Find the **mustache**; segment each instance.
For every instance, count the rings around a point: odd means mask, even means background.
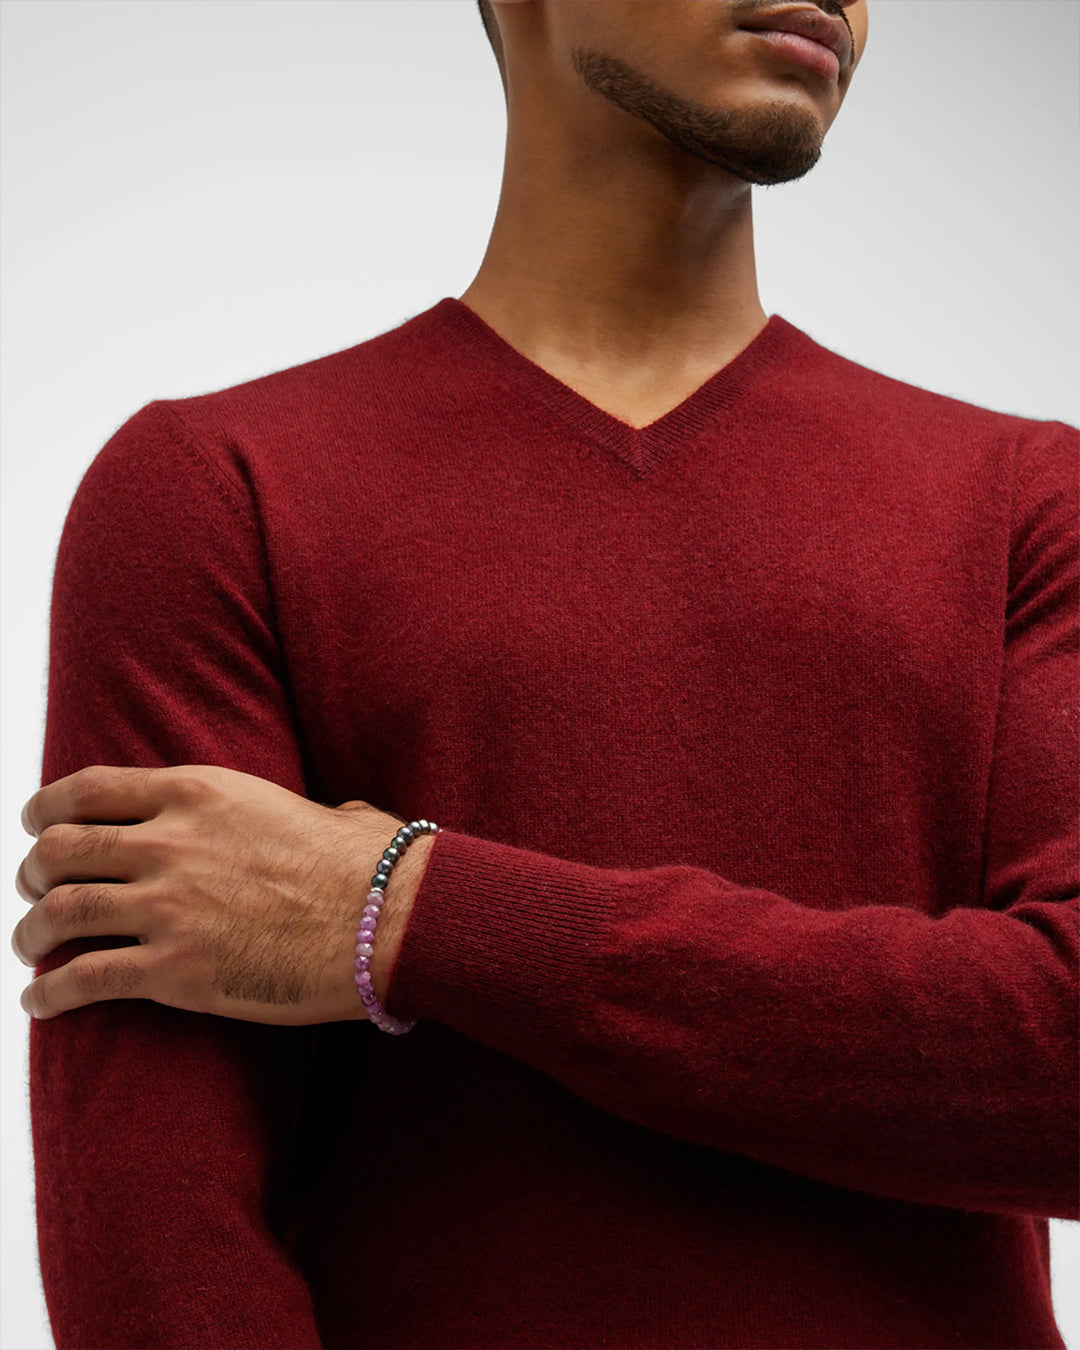
[[[778,0],[728,0],[728,7],[737,19],[768,12],[779,7]],[[808,0],[828,16],[844,18],[845,5],[842,0]]]

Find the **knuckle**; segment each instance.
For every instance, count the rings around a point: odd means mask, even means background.
[[[181,934],[192,930],[194,916],[189,893],[166,879],[156,885],[146,883],[144,897],[145,908],[152,914],[156,925],[175,935]]]
[[[172,786],[178,798],[182,801],[192,803],[202,802],[215,795],[218,790],[217,786],[200,766],[182,766],[174,770]]]
[[[48,864],[67,856],[70,851],[73,833],[72,827],[65,823],[56,823],[46,826],[38,837],[34,849],[42,862]]]
[[[47,892],[38,903],[36,907],[40,917],[52,932],[62,928],[69,913],[65,896],[62,890],[55,888]]]
[[[130,833],[123,827],[113,824],[88,826],[87,828],[94,831],[95,849],[111,852],[122,846],[131,839]]]
[[[138,900],[138,913],[142,920],[140,932],[167,932],[173,935],[182,930],[184,917],[187,912],[182,890],[164,877],[146,880],[139,883]]]
[[[76,993],[82,998],[93,998],[103,986],[104,963],[94,954],[77,957],[70,962],[70,978]]]
[[[105,848],[110,848],[115,844],[118,827],[89,824],[72,825],[68,851],[68,855],[73,861],[80,862],[96,857]]]
[[[91,925],[115,914],[120,907],[112,886],[98,883],[81,885],[70,888],[66,897],[65,906],[68,923],[75,926]]]
[[[179,843],[175,826],[171,829],[164,829],[152,822],[147,822],[138,829],[138,842],[141,856],[151,868],[160,869],[169,865],[175,858],[178,851]]]
[[[101,765],[91,765],[80,770],[75,774],[71,784],[71,793],[76,802],[98,797],[108,788],[111,776],[110,767]]]
[[[123,997],[129,995],[144,983],[145,975],[145,967],[129,957],[117,956],[103,968],[100,974],[100,987],[108,997]]]

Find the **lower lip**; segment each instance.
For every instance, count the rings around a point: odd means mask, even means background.
[[[754,36],[764,40],[774,47],[785,58],[814,70],[834,81],[838,81],[840,69],[839,59],[832,49],[820,43],[794,33],[771,30],[742,29]]]

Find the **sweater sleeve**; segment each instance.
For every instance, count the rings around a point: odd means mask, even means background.
[[[395,1016],[431,1018],[548,1074],[603,1110],[677,1138],[747,1156],[820,1181],[910,1202],[972,1210],[1078,1219],[1078,845],[1077,430],[1062,422],[1044,422],[1016,452],[1007,598],[1003,595],[1001,682],[985,824],[982,900],[932,916],[906,902],[899,877],[894,904],[861,904],[857,895],[820,897],[820,906],[738,884],[697,866],[668,865],[632,870],[586,866],[444,828],[436,837],[398,953],[385,1005]]]
[[[308,1286],[268,1225],[295,1115],[296,1067],[308,1049],[312,1027],[286,1028],[196,1014],[140,998],[99,1002],[30,1024],[30,1100],[41,1277],[56,1347],[76,1350],[174,1347],[186,1350],[307,1350],[321,1345]],[[201,762],[235,768],[304,794],[301,754],[274,632],[263,549],[250,507],[189,441],[172,411],[158,400],[125,422],[98,453],[77,488],[61,533],[53,581],[42,784],[95,764],[160,767]],[[83,952],[134,945],[138,938],[117,936],[72,940],[51,952],[35,973],[53,969]]]

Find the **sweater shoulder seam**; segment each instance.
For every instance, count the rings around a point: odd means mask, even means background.
[[[166,400],[156,400],[147,405],[147,409],[159,413],[169,424],[193,457],[219,486],[224,488],[238,514],[247,526],[257,530],[257,525],[251,503],[238,484],[225,473],[204,450],[197,435]]]

